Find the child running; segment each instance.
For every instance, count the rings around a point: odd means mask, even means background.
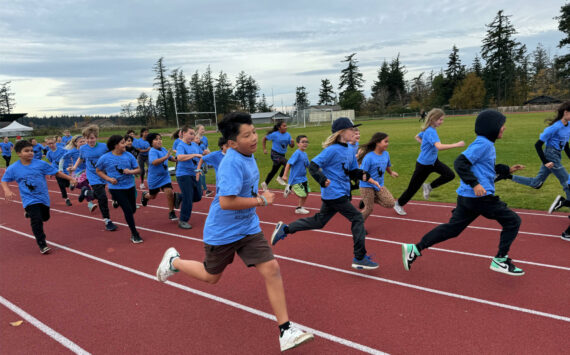
[[[207,189],[207,186],[205,176],[207,172],[207,165],[204,165],[199,172],[197,167],[196,169],[196,178],[201,191],[206,191],[206,197],[212,196],[213,192]],[[203,143],[202,137],[197,133],[193,141],[198,148],[198,153],[204,156],[210,153],[207,148]],[[199,158],[195,158],[194,161],[197,166],[200,160]]]
[[[362,147],[358,155],[358,160],[361,169],[369,174],[373,180],[377,182],[376,184],[364,181],[360,181],[360,191],[362,198],[359,206],[362,211],[363,218],[366,220],[372,212],[374,203],[386,208],[392,208],[395,203],[394,198],[390,192],[384,185],[384,172],[395,178],[399,176],[397,172],[391,170],[391,163],[389,154],[387,150],[389,143],[389,138],[387,134],[382,132],[377,132],[372,137],[369,142]]]
[[[162,139],[160,134],[156,133],[151,133],[147,135],[147,140],[151,146],[149,153],[149,166],[147,182],[149,187],[149,192],[142,192],[141,203],[143,206],[147,206],[149,200],[155,199],[161,190],[166,194],[169,211],[169,219],[174,221],[178,219],[173,208],[179,208],[182,198],[180,194],[173,192],[170,174],[168,171],[168,161],[176,162],[176,158],[171,156],[172,150],[166,150],[162,145]]]
[[[177,157],[176,176],[182,195],[182,202],[178,226],[182,229],[191,229],[192,227],[189,222],[191,215],[193,203],[201,198],[201,193],[198,187],[198,183],[196,180],[196,165],[194,161],[195,158],[201,158],[202,156],[199,152],[199,148],[194,142],[195,132],[192,128],[185,126],[180,131],[182,138],[182,142],[177,147]],[[194,196],[199,194],[200,196]]]
[[[299,199],[298,205],[295,209],[295,213],[304,215],[311,213],[304,207],[308,194],[310,191],[306,174],[307,169],[309,166],[309,160],[306,151],[309,141],[306,135],[300,135],[295,138],[298,148],[289,159],[285,167],[283,178],[284,181],[289,182],[285,189],[284,196],[286,199],[292,190]]]
[[[66,152],[64,148],[57,146],[57,140],[54,138],[46,138],[46,142],[49,149],[46,155],[46,158],[51,165],[55,168],[59,170],[60,162]],[[61,193],[62,198],[64,199],[67,206],[73,206],[69,198],[68,199],[67,189],[70,185],[68,179],[60,178],[56,176],[56,180]]]
[[[138,151],[137,161],[140,169],[140,183],[139,187],[141,190],[145,188],[144,180],[145,176],[145,165],[149,166],[148,165],[148,155],[150,150],[150,146],[146,139],[149,132],[148,128],[142,128],[140,131],[140,139],[133,139],[133,145]]]
[[[78,135],[73,137],[66,147],[66,152],[60,162],[60,170],[65,173],[66,169],[76,179],[77,183],[76,185],[70,185],[70,189],[72,192],[75,188],[79,189],[80,193],[77,200],[82,203],[85,198],[88,202],[88,208],[91,213],[97,209],[98,205],[92,202],[93,200],[93,194],[91,193],[85,194],[85,191],[91,191],[86,175],[86,164],[83,162],[78,165],[76,170],[73,170],[74,163],[76,162],[80,155],[79,150],[86,142],[84,136]]]
[[[550,124],[542,133],[535,145],[536,150],[543,165],[541,167],[537,175],[533,178],[514,175],[510,177],[514,182],[538,189],[542,186],[544,182],[551,173],[555,175],[559,181],[566,195],[566,199],[570,199],[570,188],[568,184],[569,176],[561,162],[561,151],[563,150],[570,159],[570,148],[568,143],[570,136],[570,125],[568,124],[570,120],[570,101],[566,101],[558,107],[556,117],[544,121]],[[547,145],[543,152],[542,146]]]
[[[457,206],[452,212],[452,216],[449,222],[438,226],[423,236],[420,242],[416,244],[402,244],[402,255],[404,267],[408,271],[416,258],[422,255],[421,251],[446,240],[456,237],[479,216],[498,221],[503,228],[500,236],[499,249],[496,255],[491,261],[490,270],[514,276],[524,275],[524,271],[514,265],[508,255],[510,247],[517,235],[521,221],[520,217],[495,195],[495,186],[494,182],[498,173],[500,178],[522,168],[517,164],[509,168],[504,164],[495,165],[496,155],[494,143],[496,139],[501,139],[505,128],[506,117],[502,113],[492,110],[484,110],[478,116],[475,123],[476,140],[455,160],[454,166],[461,180],[457,193]]]
[[[378,268],[378,263],[374,262],[367,254],[365,246],[365,232],[363,215],[351,203],[351,186],[350,181],[360,179],[374,183],[369,174],[359,169],[353,149],[347,144],[353,140],[355,126],[348,117],[340,117],[332,123],[332,133],[323,144],[324,150],[312,160],[309,166],[309,172],[321,187],[322,206],[319,212],[313,216],[297,220],[288,225],[278,222],[271,238],[272,245],[283,239],[289,234],[305,230],[322,229],[334,215],[338,212],[350,221],[353,238],[353,249],[354,257],[352,261],[352,268],[369,270]]]
[[[50,200],[45,175],[54,175],[59,178],[75,183],[75,179],[58,171],[58,169],[43,161],[34,158],[33,144],[25,140],[21,140],[15,144],[15,150],[19,160],[7,168],[2,178],[1,183],[6,200],[10,201],[16,196],[10,189],[8,182],[17,181],[23,206],[26,212],[26,217],[30,219],[31,227],[37,243],[42,254],[46,254],[51,250],[46,242],[46,237],[42,224],[50,219]]]
[[[267,155],[266,142],[267,140],[272,141],[271,155],[271,159],[273,163],[271,171],[268,174],[264,182],[262,182],[261,186],[263,190],[267,190],[268,185],[279,169],[282,166],[281,172],[277,178],[277,182],[285,187],[286,183],[282,178],[287,161],[285,157],[287,146],[294,147],[294,143],[292,137],[287,131],[287,123],[283,120],[277,120],[271,131],[262,139],[263,153]]]
[[[134,156],[126,151],[126,146],[124,137],[117,135],[112,135],[107,142],[107,147],[109,151],[100,157],[96,164],[96,172],[99,177],[107,182],[110,193],[114,201],[117,201],[123,211],[125,219],[131,232],[131,242],[137,244],[143,242],[135,226],[134,214],[136,211],[136,194],[135,181],[132,176],[139,173],[140,169]]]
[[[355,132],[353,140],[349,143],[349,146],[353,148],[355,156],[356,155],[358,154],[359,147],[360,133],[360,132],[358,128],[355,128],[354,130]]]
[[[0,145],[2,152],[2,156],[5,161],[7,168],[10,164],[12,152],[14,148],[14,144],[10,141],[8,137],[3,137],[3,141]]]
[[[443,110],[434,107],[429,113],[420,133],[416,134],[415,138],[421,145],[420,153],[417,159],[415,169],[407,188],[398,199],[394,206],[394,210],[400,215],[406,215],[404,207],[423,184],[423,195],[424,199],[428,200],[432,190],[440,186],[453,180],[456,177],[452,170],[438,159],[438,151],[466,146],[463,140],[452,144],[443,144],[441,143],[436,130],[444,122],[445,114]],[[424,182],[432,172],[438,173],[440,176],[429,184]]]
[[[217,179],[217,170],[229,147],[228,146],[227,141],[223,136],[219,138],[218,143],[220,150],[212,152],[206,155],[202,156],[198,163],[196,172],[198,180],[198,175],[202,175],[203,171],[202,167],[206,165],[203,164],[209,165],[213,167],[216,174],[216,181]],[[214,193],[208,194],[206,191],[206,197],[209,197]]]
[[[96,125],[88,125],[82,132],[87,144],[82,145],[79,149],[79,157],[72,168],[72,171],[76,171],[78,167],[81,163],[85,162],[86,166],[86,176],[92,190],[87,187],[82,188],[78,201],[82,201],[81,194],[85,197],[89,195],[97,199],[99,208],[101,212],[105,225],[106,231],[115,231],[118,227],[111,221],[106,190],[106,181],[99,176],[96,171],[96,164],[101,156],[108,152],[107,146],[97,141],[99,133],[99,127]]]
[[[44,154],[43,151],[43,146],[37,142],[36,138],[31,138],[31,140],[30,141],[33,147],[34,157],[34,159],[42,160]]]
[[[255,266],[265,281],[268,298],[276,317],[280,332],[279,340],[281,351],[289,350],[314,338],[312,334],[303,332],[289,322],[283,283],[278,264],[261,230],[259,219],[256,213],[256,207],[266,206],[273,203],[274,194],[266,191],[258,195],[259,172],[254,156],[257,147],[258,137],[249,114],[236,112],[226,115],[218,125],[223,137],[227,139],[230,146],[217,171],[217,193],[212,203],[205,223],[203,235],[205,250],[205,257],[203,261],[181,259],[179,254],[173,247],[166,250],[157,270],[157,279],[162,282],[179,271],[195,279],[213,284],[219,281],[226,267],[232,263],[236,253],[248,267]]]

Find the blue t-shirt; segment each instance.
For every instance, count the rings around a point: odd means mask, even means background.
[[[362,159],[361,169],[369,173],[371,178],[379,183],[380,186],[384,186],[384,173],[388,167],[391,167],[390,157],[388,151],[384,151],[379,155],[372,151],[371,151]],[[376,191],[380,191],[378,187],[370,183],[364,181],[360,181],[360,187],[368,188],[372,188]]]
[[[41,160],[43,156],[43,151],[44,147],[40,144],[39,143],[34,146],[33,145],[34,159],[39,159]]]
[[[422,140],[420,153],[417,159],[417,162],[423,165],[433,165],[438,157],[438,150],[435,146],[435,143],[440,142],[436,129],[430,126],[426,130],[419,133],[418,135]]]
[[[570,137],[570,124],[564,125],[561,119],[550,126],[544,129],[539,138],[541,141],[545,142],[546,146],[552,147],[558,150],[563,150],[564,146],[568,141]]]
[[[333,144],[325,149],[311,161],[315,163],[321,168],[323,173],[330,182],[330,186],[321,188],[321,196],[323,200],[330,200],[351,195],[350,188],[350,179],[347,173],[351,170],[357,169],[358,167],[354,151],[351,147],[345,144]]]
[[[216,195],[210,207],[208,215],[204,226],[203,237],[204,243],[212,245],[223,245],[232,243],[247,236],[261,232],[259,221],[255,207],[241,210],[224,210],[220,207],[219,200],[219,196],[237,196],[250,198],[257,196],[259,179],[259,171],[254,156],[245,156],[233,149],[228,149],[217,171]]]
[[[179,144],[183,143],[183,141],[179,138],[177,138],[174,142],[172,148],[172,150],[177,151],[177,148]]]
[[[190,159],[185,161],[178,161],[176,168],[176,177],[189,175],[191,176],[195,176],[196,163],[194,159]],[[193,142],[189,144],[183,142],[178,145],[177,150],[177,155],[196,154],[201,154],[198,145]]]
[[[307,177],[306,170],[309,165],[309,160],[306,152],[297,149],[292,155],[288,161],[288,164],[290,164],[290,173],[288,181],[290,185],[298,184],[303,182],[307,182]]]
[[[282,154],[286,154],[287,148],[291,142],[291,135],[287,132],[281,134],[278,130],[270,133],[266,137],[266,139],[272,141],[272,150],[278,153]]]
[[[63,162],[62,168],[64,173],[68,174],[68,168],[73,166],[79,157],[79,151],[76,147],[66,151],[62,158]],[[85,170],[86,166],[84,161],[79,164],[77,168],[74,172],[74,174],[77,174]]]
[[[43,204],[49,207],[50,205],[50,200],[45,175],[53,175],[57,174],[58,170],[46,162],[41,160],[33,159],[29,165],[23,165],[20,160],[9,166],[6,170],[2,178],[2,181],[9,182],[15,181],[18,183],[20,194],[24,208],[33,204]]]
[[[58,142],[60,143],[56,143],[56,147],[63,149],[65,149],[66,144],[63,142]]]
[[[219,165],[224,157],[225,155],[220,149],[219,151],[215,151],[210,153],[210,154],[203,156],[202,158],[204,162],[205,163],[214,167],[215,171],[217,172]]]
[[[157,165],[156,166],[151,163],[156,160],[164,157],[167,155],[168,151],[163,147],[159,150],[153,147],[149,152],[148,184],[149,189],[154,189],[159,188],[171,182],[171,178],[169,174],[168,167],[168,159]]]
[[[135,181],[132,174],[125,174],[120,171],[123,169],[136,169],[138,165],[137,161],[131,153],[125,152],[120,155],[115,155],[111,152],[107,152],[99,158],[96,164],[96,168],[106,173],[110,178],[114,178],[117,180],[117,184],[112,184],[106,181],[109,189],[129,189],[135,186]]]
[[[60,161],[63,157],[66,152],[63,148],[59,147],[57,147],[55,151],[49,150],[48,151],[46,155],[48,162],[50,162],[53,167],[59,170],[59,163]]]
[[[66,145],[72,140],[73,136],[69,135],[71,136],[65,136],[65,135],[61,137],[62,142],[65,146]]]
[[[472,164],[471,171],[476,177],[478,181],[486,191],[486,195],[493,195],[495,191],[494,181],[495,175],[495,169],[496,153],[494,143],[485,137],[478,135],[474,142],[470,144],[468,148],[462,153]],[[459,188],[457,190],[458,195],[466,197],[477,197],[474,192],[473,188],[461,180]]]
[[[2,155],[5,156],[11,156],[12,147],[14,146],[12,142],[4,143],[3,141],[0,145],[2,151]]]
[[[357,154],[359,147],[359,142],[355,142],[354,144],[350,143],[348,145],[353,148],[355,154]]]
[[[208,145],[208,140],[206,136],[202,136],[200,141],[200,145],[203,150],[207,149],[209,144]]]
[[[146,149],[150,148],[150,145],[148,141],[145,141],[147,140],[143,138],[133,139],[133,146],[138,149],[140,150],[142,149]],[[143,157],[148,157],[149,152],[147,151],[145,152],[139,152],[139,155]]]
[[[86,169],[86,176],[90,184],[91,185],[103,184],[107,183],[97,175],[96,170],[96,165],[99,158],[104,154],[108,152],[107,146],[104,144],[97,141],[95,146],[91,147],[87,144],[82,145],[79,150],[80,153],[79,157],[85,161]]]

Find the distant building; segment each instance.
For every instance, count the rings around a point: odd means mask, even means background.
[[[254,124],[272,124],[277,120],[289,120],[292,118],[291,117],[278,111],[271,111],[273,112],[269,112],[255,113],[251,114],[252,120]]]
[[[523,104],[526,105],[544,105],[562,103],[562,101],[552,97],[544,95],[541,95],[529,100],[524,102]]]

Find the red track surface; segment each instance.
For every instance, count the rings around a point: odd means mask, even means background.
[[[489,271],[490,258],[496,251],[500,226],[495,222],[480,218],[458,238],[443,243],[423,253],[408,273],[402,267],[400,243],[418,242],[423,234],[449,218],[452,205],[418,201],[406,206],[407,216],[398,216],[392,211],[375,206],[374,214],[366,221],[368,251],[381,266],[376,270],[362,273],[351,269],[352,249],[350,226],[343,217],[337,216],[321,231],[301,232],[288,237],[274,248],[285,283],[289,313],[292,321],[317,332],[314,341],[288,353],[322,354],[371,352],[404,353],[488,353],[492,352],[549,354],[566,353],[570,347],[570,245],[558,236],[569,225],[565,214],[548,215],[538,211],[519,211],[523,222],[510,254],[527,274],[521,277],[512,277]],[[217,285],[206,285],[182,275],[174,275],[166,285],[153,280],[157,265],[166,247],[175,246],[184,258],[203,260],[202,229],[211,199],[205,198],[194,206],[191,231],[178,230],[177,223],[168,220],[163,195],[138,210],[135,219],[145,243],[133,246],[120,209],[110,209],[113,220],[120,223],[118,232],[106,232],[99,212],[92,214],[72,194],[73,207],[64,206],[54,179],[49,181],[52,204],[51,220],[44,225],[53,253],[41,256],[20,203],[0,200],[0,296],[44,324],[41,330],[28,320],[16,328],[8,323],[25,318],[0,301],[0,349],[3,354],[69,352],[58,340],[91,353],[172,353],[221,354],[232,353],[265,354],[279,352],[278,331],[266,295],[263,281],[255,270],[246,268],[238,257]],[[283,199],[278,193],[275,206],[258,209],[263,231],[268,239],[277,220],[291,222],[300,216],[293,214],[296,198]],[[320,196],[312,195],[306,205],[314,212],[320,207]],[[46,326],[60,335],[46,335]]]

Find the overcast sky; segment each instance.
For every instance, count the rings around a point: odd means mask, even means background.
[[[107,0],[0,0],[0,82],[11,80],[16,102],[15,112],[26,112],[30,115],[79,114],[105,114],[118,113],[122,104],[132,101],[143,91],[155,97],[152,67],[161,56],[168,69],[182,68],[188,78],[197,70],[202,74],[209,64],[215,76],[222,70],[234,81],[241,69],[257,80],[269,103],[279,108],[293,104],[296,86],[306,86],[311,104],[317,104],[320,79],[328,78],[337,87],[343,59],[354,51],[364,77],[367,96],[384,59],[390,61],[399,54],[408,80],[420,73],[445,68],[453,45],[457,45],[462,63],[470,66],[486,32],[486,27],[502,8],[518,32],[514,37],[532,52],[540,41],[552,56],[564,53],[556,46],[564,34],[557,29],[562,0],[483,1],[463,0],[336,1],[332,0],[246,1],[144,0],[137,1]]]

